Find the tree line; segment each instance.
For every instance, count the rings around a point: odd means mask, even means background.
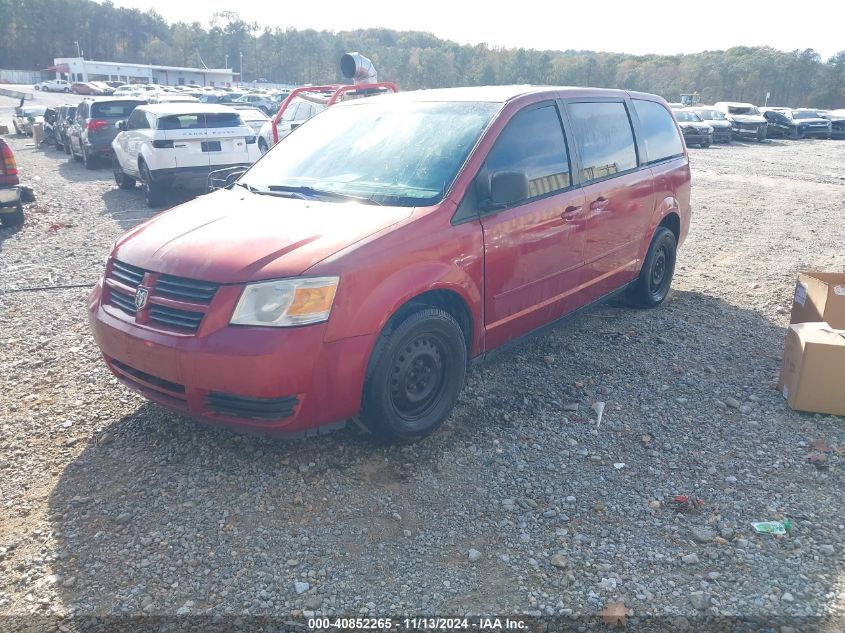
[[[357,50],[374,60],[381,79],[395,81],[404,89],[493,84],[526,83],[624,88],[659,94],[673,102],[683,93],[699,92],[704,103],[733,99],[761,104],[770,92],[769,105],[845,108],[845,50],[824,61],[813,49],[782,51],[769,47],[744,47],[682,55],[635,55],[590,51],[513,49],[480,45],[461,45],[424,32],[369,29],[340,32],[271,28],[243,20],[234,12],[215,13],[208,24],[179,22],[171,24],[155,12],[115,7],[111,2],[98,3],[91,0],[0,0],[0,66],[12,69],[41,69],[52,65],[54,57],[76,56],[78,44],[86,59],[212,68],[231,67],[247,82],[263,80],[288,84],[340,82],[339,58],[344,52]]]

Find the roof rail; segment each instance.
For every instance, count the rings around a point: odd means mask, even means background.
[[[298,96],[307,93],[324,92],[322,93],[332,92],[331,96],[326,103],[326,107],[330,106],[337,102],[345,93],[352,92],[357,92],[366,93],[371,92],[390,91],[395,93],[399,91],[398,86],[393,82],[381,82],[371,84],[349,85],[345,84],[341,85],[335,84],[329,85],[300,87],[293,90],[281,104],[276,114],[273,118],[271,128],[274,146],[279,141],[277,125],[281,119],[284,112],[292,101]]]

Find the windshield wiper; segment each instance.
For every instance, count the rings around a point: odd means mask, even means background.
[[[355,201],[365,204],[372,204],[380,206],[382,204],[368,197],[351,195],[329,190],[320,189],[308,186],[276,185],[272,185],[267,188],[272,192],[282,192],[294,194],[301,194],[314,197],[323,197]]]
[[[251,193],[258,195],[269,195],[274,196],[287,197],[281,192],[268,191],[264,191],[260,190],[253,186],[247,183],[238,181],[233,184],[236,186],[240,186],[246,189]]]

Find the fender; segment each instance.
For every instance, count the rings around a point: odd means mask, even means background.
[[[457,265],[434,261],[419,263],[400,268],[380,281],[368,294],[364,302],[354,305],[345,299],[344,285],[358,285],[367,283],[374,277],[370,271],[362,271],[350,279],[342,280],[337,303],[330,319],[325,341],[329,342],[344,338],[380,333],[390,318],[404,305],[419,295],[432,290],[449,290],[461,297],[468,307],[472,323],[473,336],[471,355],[482,349],[483,325],[481,312],[482,300],[482,291],[471,275]]]
[[[644,234],[639,250],[638,259],[641,263],[644,259],[652,238],[657,228],[666,216],[672,213],[676,214],[681,221],[682,229],[680,233],[682,239],[684,234],[679,202],[676,197],[669,195],[660,200],[656,201],[655,208],[652,214],[647,231]]]

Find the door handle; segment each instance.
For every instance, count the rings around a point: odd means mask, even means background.
[[[579,205],[569,205],[565,209],[561,214],[561,218],[564,220],[570,220],[576,215],[581,212],[583,206]]]
[[[591,210],[596,210],[601,211],[607,208],[608,204],[609,204],[609,200],[603,196],[601,196],[591,202],[590,207]]]

